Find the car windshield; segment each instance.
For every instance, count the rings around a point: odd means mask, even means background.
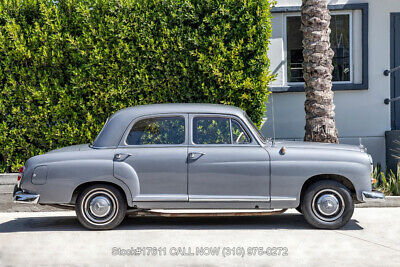
[[[264,143],[266,143],[266,139],[260,131],[255,125],[248,115],[245,112],[245,116],[248,121],[249,121],[251,126],[256,133],[259,139]]]

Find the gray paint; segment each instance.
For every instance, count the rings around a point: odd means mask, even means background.
[[[255,138],[240,118],[233,114],[229,116],[221,115],[216,115],[222,117],[229,117],[233,116],[242,126],[249,135],[252,141],[250,144],[234,145],[198,145],[193,142],[192,138],[189,139],[188,153],[199,153],[195,159],[188,159],[188,189],[189,201],[197,201],[208,198],[215,199],[243,199],[243,197],[249,198],[248,201],[257,198],[269,201],[270,185],[270,171],[268,163],[269,161],[269,156]],[[189,136],[193,137],[193,118],[210,115],[201,113],[189,116]]]
[[[187,157],[188,131],[188,127],[185,127],[185,143],[178,145],[127,145],[126,140],[133,125],[138,121],[148,117],[161,116],[181,116],[185,118],[185,124],[188,125],[188,115],[184,113],[175,113],[176,109],[170,109],[169,105],[150,105],[154,108],[147,109],[146,106],[141,106],[137,109],[126,109],[118,113],[120,114],[126,112],[129,116],[129,123],[128,127],[124,126],[120,129],[126,129],[114,153],[124,155],[130,155],[121,162],[114,162],[114,175],[129,184],[131,188],[139,188],[133,195],[133,201],[167,200],[176,201],[185,201],[188,199],[187,194],[187,168],[186,163]],[[215,110],[213,105],[210,109]]]
[[[357,9],[362,11],[362,64],[362,83],[350,83],[332,84],[332,90],[336,91],[353,90],[367,90],[369,87],[369,78],[368,69],[369,63],[368,54],[369,50],[368,37],[368,15],[369,3],[362,3],[358,4],[350,4],[328,5],[329,10],[353,10]],[[270,87],[270,90],[276,93],[295,92],[304,92],[304,85],[289,85],[285,86],[276,86]],[[296,12],[300,12],[300,6],[283,6],[279,7],[275,7],[271,9],[271,13],[281,13]]]
[[[150,114],[166,114],[175,113],[178,111],[182,113],[196,112],[205,113],[230,114],[234,114],[238,116],[243,116],[243,111],[233,106],[229,106],[226,108],[221,108],[221,105],[207,104],[193,104],[189,105],[185,104],[157,104],[153,105],[145,105],[132,107],[121,110],[112,115],[105,126],[96,139],[93,144],[94,148],[112,147],[114,148],[118,146],[122,139],[122,135],[130,124],[134,118],[138,118]]]
[[[132,202],[132,195],[128,186],[124,182],[117,179],[113,176],[113,164],[114,150],[110,149],[91,149],[86,144],[86,149],[80,151],[74,147],[68,147],[58,150],[59,151],[36,156],[29,159],[25,164],[24,176],[21,181],[21,188],[30,192],[34,192],[40,195],[40,204],[63,203],[70,203],[75,189],[80,185],[89,182],[107,182],[116,184],[123,189],[128,200],[128,204]],[[44,185],[36,185],[31,182],[33,171],[38,166],[47,166],[48,170],[47,181]]]
[[[232,107],[220,105],[185,104],[172,104],[168,105],[151,105],[125,109],[114,114],[96,140],[97,144],[105,144],[107,148],[95,148],[84,145],[68,147],[30,158],[25,165],[24,177],[21,182],[21,188],[29,192],[40,194],[39,204],[64,204],[73,203],[72,193],[78,186],[88,182],[106,182],[116,184],[125,192],[129,207],[135,205],[140,208],[253,208],[257,206],[261,208],[293,208],[299,205],[301,188],[307,180],[318,175],[334,174],[345,177],[355,186],[357,200],[362,201],[362,191],[371,191],[370,177],[371,165],[369,156],[358,147],[347,145],[295,142],[264,143],[259,140],[242,110]],[[142,147],[125,145],[122,139],[130,130],[130,125],[140,117],[170,113],[186,116],[186,142],[182,145],[158,145]],[[196,145],[191,140],[191,121],[193,116],[210,115],[232,117],[241,123],[253,141],[249,144],[241,145]],[[30,182],[36,166],[47,166],[47,181],[42,185],[37,185]],[[192,159],[188,158],[188,153],[203,152]],[[279,153],[282,147],[286,148],[286,154]]]
[[[47,175],[48,171],[47,170],[47,166],[42,166],[38,165],[34,170],[31,181],[32,181],[33,184],[40,185],[45,184],[47,180]]]
[[[271,157],[271,199],[278,199],[271,205],[275,208],[282,208],[287,205],[294,206],[299,204],[300,194],[302,186],[308,178],[318,175],[330,174],[334,174],[345,177],[351,181],[355,187],[357,194],[357,199],[361,201],[361,191],[371,191],[370,173],[371,169],[368,154],[361,152],[359,147],[349,145],[327,144],[319,143],[288,141],[277,142],[274,146],[266,147]],[[281,155],[279,151],[281,147],[285,147],[286,151],[285,155]],[[293,200],[279,200],[279,198],[293,198]]]

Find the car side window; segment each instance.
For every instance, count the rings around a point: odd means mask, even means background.
[[[231,144],[232,142],[231,138],[230,125],[230,119],[221,117],[195,117],[193,120],[193,142],[196,144]]]
[[[133,125],[129,134],[126,140],[127,145],[159,145],[157,144],[166,145],[181,144],[185,142],[185,119],[180,116],[173,116],[171,117],[156,117],[143,119],[138,121]]]
[[[231,118],[232,135],[234,144],[248,144],[251,142],[249,137],[240,124],[236,120],[232,119]]]

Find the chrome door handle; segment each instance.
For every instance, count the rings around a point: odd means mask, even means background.
[[[207,153],[201,152],[192,152],[190,153],[189,154],[189,159],[193,159],[191,160],[197,159],[206,154]]]
[[[117,153],[119,154],[115,154],[114,157],[114,161],[123,161],[130,156],[132,156],[132,154],[128,153]]]

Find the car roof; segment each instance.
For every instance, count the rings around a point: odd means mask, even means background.
[[[176,103],[172,104],[160,104],[142,105],[130,107],[121,110],[116,112],[113,116],[129,115],[137,117],[142,116],[154,114],[171,113],[206,113],[229,114],[237,115],[239,116],[244,114],[243,110],[239,108],[233,106],[216,104],[188,103]]]
[[[184,103],[180,103],[178,104],[160,104],[142,105],[126,108],[118,111],[111,116],[97,137],[93,144],[93,147],[116,147],[119,143],[130,122],[136,118],[148,115],[178,113],[194,113],[219,114],[234,115],[244,119],[244,111],[239,108],[233,106],[216,104]]]

